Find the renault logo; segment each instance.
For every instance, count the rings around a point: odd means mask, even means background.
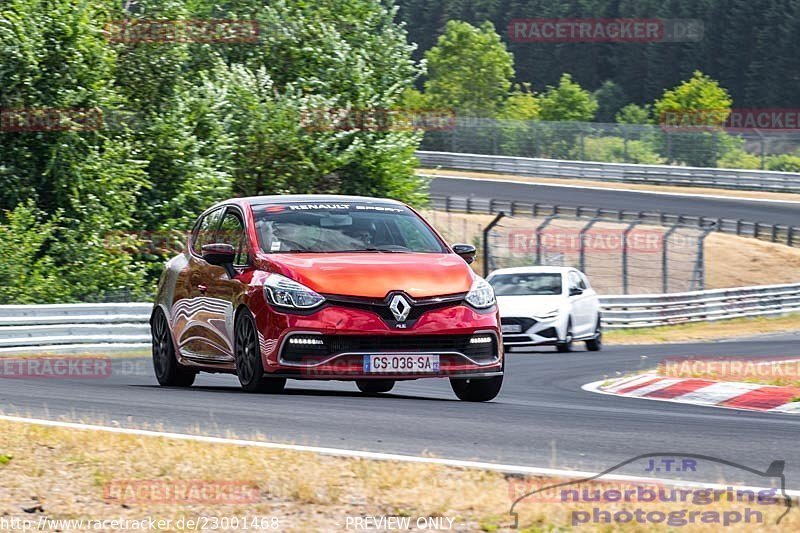
[[[404,322],[408,316],[412,308],[412,307],[408,300],[402,295],[398,294],[393,296],[390,302],[389,308],[398,322]]]

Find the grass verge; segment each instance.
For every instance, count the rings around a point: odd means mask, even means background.
[[[640,328],[628,330],[609,330],[604,333],[604,342],[611,344],[637,344],[682,343],[700,341],[710,341],[800,330],[800,314],[791,314],[786,316],[772,317],[759,317],[734,319],[716,322],[683,324],[648,328]]]
[[[258,524],[261,530],[300,531],[337,531],[357,528],[355,518],[382,517],[410,518],[414,526],[419,519],[449,531],[503,531],[511,529],[510,504],[518,496],[561,480],[516,477],[485,471],[430,465],[338,458],[294,451],[274,450],[41,426],[0,420],[0,476],[0,525],[15,520],[159,520],[168,525],[165,530],[193,529],[187,526],[189,520],[204,523],[209,530],[244,530],[244,524]],[[534,532],[568,528],[575,519],[574,510],[589,511],[598,504],[565,504],[551,497],[524,501],[519,507],[521,531]],[[764,515],[762,530],[797,530],[800,526],[800,512],[791,513],[777,529],[773,523],[784,507],[755,505]],[[663,524],[595,525],[590,521],[587,530],[663,531]],[[650,511],[685,511],[687,503],[636,504]],[[735,511],[742,503],[719,502],[698,507],[700,511]],[[602,502],[602,512],[632,509],[630,503]],[[719,523],[692,524],[692,531],[718,531]],[[751,530],[754,524],[732,524],[732,531]],[[61,530],[78,530],[73,526],[60,525]]]

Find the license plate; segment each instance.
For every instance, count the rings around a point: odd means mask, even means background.
[[[502,333],[521,333],[522,331],[522,326],[518,324],[505,324],[507,325],[502,325],[501,328]]]
[[[439,372],[440,366],[439,355],[386,354],[384,355],[365,355],[363,363],[364,373],[435,373]]]

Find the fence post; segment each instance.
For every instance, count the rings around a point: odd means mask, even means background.
[[[541,243],[541,233],[551,221],[558,217],[556,214],[549,216],[539,225],[535,231],[536,235],[536,264],[541,266],[541,254],[542,250]]]
[[[716,230],[716,224],[713,224],[704,229],[704,230],[698,241],[698,249],[694,275],[693,276],[693,281],[690,290],[705,290],[704,261],[704,244],[705,240],[710,233]]]
[[[505,215],[505,214],[502,210],[483,230],[483,244],[484,278],[487,277],[490,271],[490,267],[489,263],[490,261],[489,244],[488,240],[490,231],[494,228]]]
[[[585,273],[585,246],[584,237],[586,233],[595,223],[599,221],[597,218],[593,218],[582,228],[579,234],[579,244],[580,248],[579,253],[580,253],[579,260],[579,269]]]
[[[628,281],[628,234],[641,222],[637,220],[630,223],[623,234],[623,251],[622,255],[623,263],[622,276],[623,280],[623,294],[629,294]]]
[[[669,239],[672,235],[680,226],[676,223],[663,235],[662,250],[662,293],[667,294],[669,291],[668,280],[669,282],[668,257],[668,245]]]

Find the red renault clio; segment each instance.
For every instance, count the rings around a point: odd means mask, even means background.
[[[246,391],[280,392],[288,379],[352,380],[365,393],[389,392],[397,380],[448,377],[457,398],[469,401],[488,401],[496,397],[502,386],[504,366],[498,314],[493,288],[467,266],[476,256],[473,245],[448,246],[437,232],[412,208],[392,200],[357,197],[308,195],[304,196],[270,196],[235,199],[216,204],[198,218],[185,251],[168,262],[161,277],[151,321],[155,375],[162,386],[191,386],[198,372],[235,373]]]

